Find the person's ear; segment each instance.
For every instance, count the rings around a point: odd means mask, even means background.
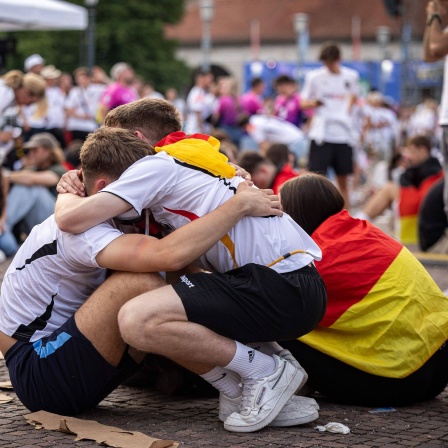
[[[149,143],[147,138],[139,131],[134,131],[134,135],[135,135],[140,139]]]

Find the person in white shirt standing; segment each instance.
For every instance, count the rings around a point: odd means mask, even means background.
[[[66,122],[66,118],[64,106],[65,100],[65,94],[59,86],[59,82],[62,72],[53,65],[48,65],[43,68],[41,75],[47,83],[46,94],[48,106],[47,113],[45,119],[45,130],[53,135],[58,141],[62,149],[66,147],[64,133]]]
[[[84,141],[89,133],[95,130],[98,126],[95,116],[99,106],[101,96],[107,86],[100,84],[93,84],[87,68],[83,67],[79,67],[74,73],[75,81],[77,86],[71,89],[66,100],[65,105],[67,116],[67,130],[71,132],[73,140],[80,140]]]
[[[185,126],[185,131],[187,134],[202,133],[208,133],[211,129],[211,124],[205,120],[212,114],[213,108],[213,95],[208,90],[213,80],[213,76],[211,72],[199,71],[195,78],[195,84],[190,91],[187,97],[187,116]]]
[[[341,65],[341,55],[339,47],[332,43],[323,45],[320,55],[320,60],[324,63],[323,67],[311,71],[306,75],[301,95],[303,99],[316,101],[316,109],[310,127],[309,136],[311,140],[309,159],[309,170],[315,172],[326,174],[328,168],[332,167],[335,172],[339,189],[344,198],[345,206],[349,205],[347,180],[349,175],[353,173],[354,120],[352,118],[352,110],[359,92],[359,76],[357,72]]]

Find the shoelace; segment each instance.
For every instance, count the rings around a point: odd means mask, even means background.
[[[255,396],[253,389],[253,387],[262,380],[258,379],[246,378],[242,384],[243,389],[242,394],[240,405],[239,403],[240,414],[245,415],[249,414],[253,408],[253,399]]]

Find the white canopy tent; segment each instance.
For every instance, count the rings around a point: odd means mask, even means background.
[[[0,0],[0,31],[48,30],[82,30],[86,28],[88,23],[87,10],[81,6],[58,0]]]

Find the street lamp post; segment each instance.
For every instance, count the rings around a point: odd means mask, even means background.
[[[302,13],[298,13],[293,15],[293,23],[297,38],[298,64],[298,78],[299,80],[303,77],[302,74],[304,64],[306,60],[309,44],[309,39],[308,24],[309,18],[308,14]]]
[[[83,0],[88,10],[89,19],[88,23],[87,34],[87,65],[90,71],[95,64],[96,43],[95,28],[96,8],[99,0]]]
[[[214,0],[200,0],[200,15],[202,23],[202,31],[201,48],[203,57],[202,68],[205,72],[210,70],[210,61],[211,39],[211,21],[213,17],[214,11]]]

